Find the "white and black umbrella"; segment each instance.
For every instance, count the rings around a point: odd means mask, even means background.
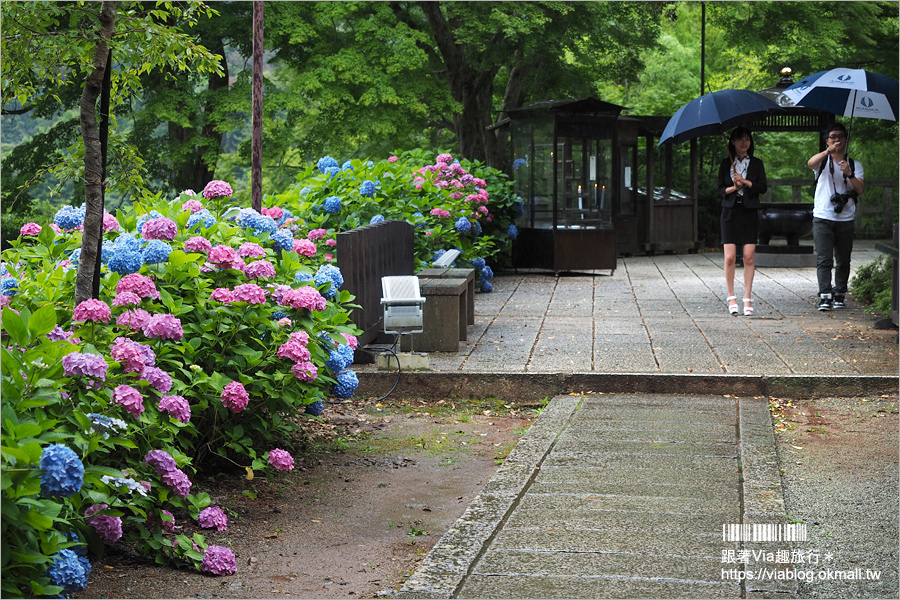
[[[795,105],[817,109],[837,115],[851,118],[856,117],[871,118],[896,121],[898,116],[898,82],[888,76],[859,69],[835,68],[830,70],[818,72],[807,77],[785,89],[781,94]]]

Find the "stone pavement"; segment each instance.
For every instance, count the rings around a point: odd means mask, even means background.
[[[815,268],[759,268],[754,283],[755,317],[731,316],[726,312],[721,253],[620,258],[616,272],[570,273],[522,272],[495,277],[493,293],[476,296],[476,322],[458,353],[430,353],[430,373],[377,373],[373,366],[357,365],[361,393],[415,396],[499,397],[525,403],[552,398],[500,468],[454,526],[441,539],[397,595],[403,598],[702,598],[793,597],[798,585],[783,574],[803,565],[754,554],[802,549],[802,530],[795,546],[783,528],[777,542],[734,536],[729,524],[787,525],[767,397],[897,393],[897,330],[874,330],[875,319],[850,298],[846,311],[817,312]],[[856,243],[852,267],[857,268],[877,258],[873,241]],[[737,574],[749,572],[757,577],[748,581]]]

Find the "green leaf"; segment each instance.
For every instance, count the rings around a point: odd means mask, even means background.
[[[44,305],[32,314],[29,320],[28,327],[33,339],[46,334],[53,330],[57,323],[56,313],[52,305]]]
[[[22,317],[11,310],[2,310],[2,320],[3,328],[16,344],[23,347],[28,345],[28,329]]]

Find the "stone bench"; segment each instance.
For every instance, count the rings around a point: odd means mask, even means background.
[[[416,334],[411,346],[415,351],[428,352],[438,351],[447,352],[459,352],[459,342],[467,340],[467,326],[469,322],[469,293],[470,281],[465,278],[422,277],[420,272],[420,293],[427,299],[424,305],[423,326],[424,331],[420,334]],[[409,336],[401,336],[401,350],[406,351],[411,350]]]
[[[433,267],[421,270],[417,275],[421,278],[460,279],[466,279],[467,283],[467,325],[473,325],[475,321],[474,316],[475,283],[476,274],[474,269],[468,268],[445,268]]]

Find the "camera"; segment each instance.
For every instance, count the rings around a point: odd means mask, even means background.
[[[830,200],[834,206],[833,210],[836,213],[841,213],[849,200],[856,200],[859,195],[855,190],[849,190],[843,193],[834,193]]]

